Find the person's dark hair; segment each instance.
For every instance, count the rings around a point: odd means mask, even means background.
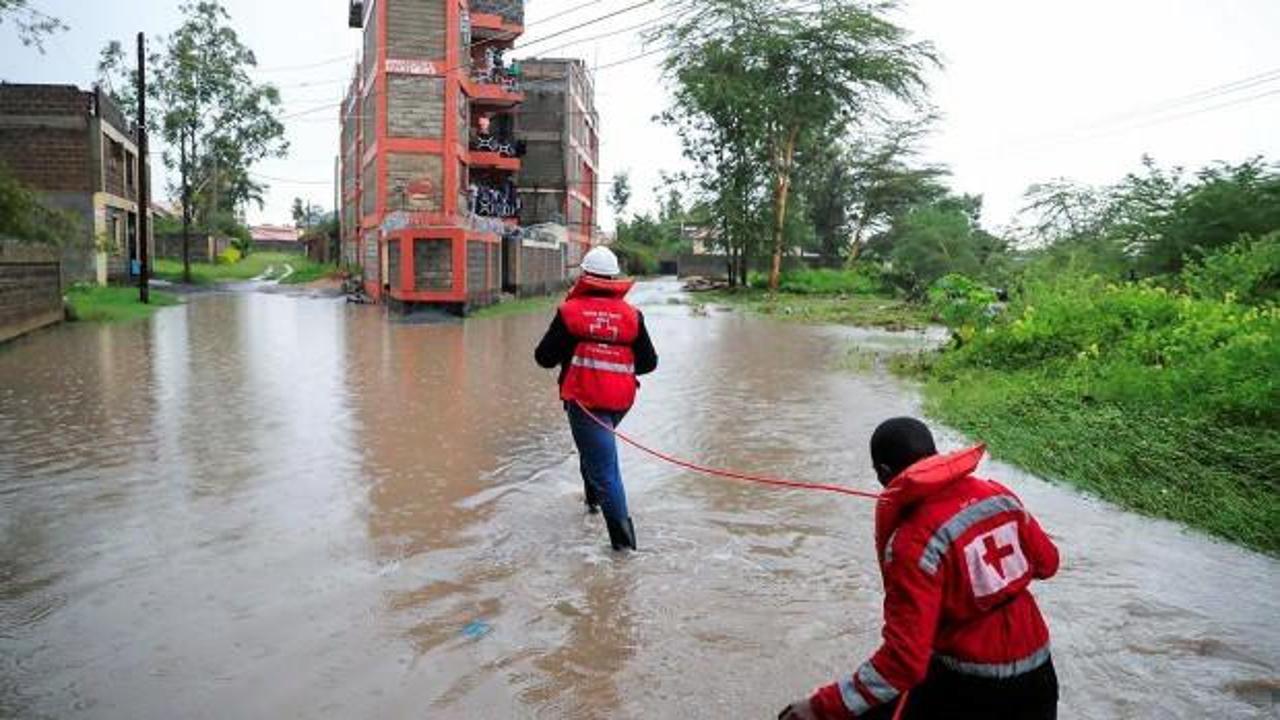
[[[903,471],[920,460],[938,454],[932,434],[924,423],[916,419],[907,417],[897,417],[882,422],[873,433],[870,443],[871,456],[877,476],[882,484],[886,484]]]

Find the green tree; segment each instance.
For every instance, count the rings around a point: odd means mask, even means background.
[[[291,215],[298,229],[309,229],[321,223],[325,214],[322,207],[309,201],[305,201],[301,198],[295,197],[291,209]]]
[[[608,201],[615,214],[616,220],[620,223],[631,198],[629,174],[626,170],[615,175],[612,182]]]
[[[249,74],[258,63],[252,50],[243,44],[230,23],[230,14],[218,0],[190,0],[182,4],[183,23],[161,43],[162,50],[150,60],[154,71],[148,95],[156,101],[157,125],[165,143],[164,164],[179,175],[179,184],[170,190],[182,198],[184,234],[184,277],[189,281],[189,229],[194,221],[206,226],[215,214],[231,212],[249,202],[261,202],[264,186],[252,180],[250,168],[264,158],[285,156],[288,147],[283,126],[277,118],[281,95],[273,85],[255,83]],[[131,80],[126,55],[119,43],[109,44],[102,54],[98,72],[109,82],[122,106],[129,109]]]
[[[11,238],[17,241],[61,246],[71,242],[83,233],[82,225],[77,217],[67,212],[49,208],[43,204],[38,196],[13,176],[4,164],[0,162],[0,236]]]
[[[34,46],[42,55],[44,52],[44,39],[58,32],[66,31],[70,28],[59,19],[33,8],[28,0],[0,0],[0,25],[9,20],[16,26],[19,39],[23,45],[29,47]]]
[[[914,299],[922,299],[929,286],[943,276],[955,273],[992,282],[1000,280],[1007,266],[1008,244],[980,227],[981,197],[967,195],[949,195],[941,199],[915,208],[896,218],[888,230],[872,241],[876,253],[889,261],[892,282]]]
[[[746,130],[767,163],[772,199],[772,260],[769,288],[777,290],[787,224],[787,208],[795,167],[796,149],[815,135],[856,122],[880,109],[884,98],[915,103],[924,87],[923,70],[937,61],[929,44],[908,42],[906,31],[885,19],[882,6],[872,7],[848,0],[832,0],[813,10],[762,0],[686,0],[680,4],[687,12],[662,31],[671,46],[665,67],[676,84],[675,103],[694,103],[682,110],[687,119],[717,122],[717,113],[707,111],[733,102],[741,108],[732,118],[738,130]]]
[[[850,156],[853,201],[850,205],[853,221],[846,257],[850,266],[856,262],[869,234],[885,227],[910,208],[941,199],[948,193],[941,181],[948,173],[946,169],[933,165],[919,165],[913,162],[918,154],[918,143],[932,120],[931,116],[921,121],[901,123],[890,128],[882,136],[868,138],[854,144]]]

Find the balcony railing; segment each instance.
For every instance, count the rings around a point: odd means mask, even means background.
[[[470,9],[472,13],[488,14],[500,16],[505,22],[523,26],[524,22],[524,0],[471,0]]]
[[[504,69],[492,69],[472,68],[471,79],[474,83],[500,86],[505,92],[516,93],[520,92],[520,82],[518,77]]]
[[[469,148],[474,151],[481,152],[492,152],[508,158],[516,158],[521,157],[525,154],[526,142],[509,137],[503,137],[491,134],[473,133],[470,139]]]
[[[502,218],[513,218],[519,215],[521,203],[519,195],[514,184],[509,182],[502,186],[497,186],[484,183],[472,183],[469,189],[469,210],[476,215],[483,217]]]

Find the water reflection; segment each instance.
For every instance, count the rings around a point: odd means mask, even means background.
[[[871,508],[857,500],[757,488],[692,475],[623,450],[624,473],[643,551],[620,559],[607,549],[600,521],[582,513],[576,463],[551,374],[535,367],[529,356],[548,319],[537,315],[438,326],[389,323],[381,309],[266,293],[203,297],[140,324],[57,327],[0,350],[0,717],[596,717],[769,716],[780,703],[855,665],[877,643],[880,583],[871,547]],[[1061,579],[1042,588],[1064,682],[1064,717],[1268,717],[1280,650],[1280,578],[1275,561],[1124,513],[993,463],[988,471],[1013,485],[1059,537],[1067,562]],[[891,345],[903,339],[784,324],[717,312],[701,318],[666,302],[671,285],[651,282],[637,289],[662,360],[625,428],[664,449],[712,463],[873,488],[864,442],[877,421],[918,410],[915,398],[890,377],[838,368],[849,344]],[[473,621],[492,629],[478,638],[462,632]],[[944,432],[947,447],[965,441]]]

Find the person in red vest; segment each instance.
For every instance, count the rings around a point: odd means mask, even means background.
[[[986,451],[982,445],[940,456],[927,426],[913,418],[895,418],[880,424],[871,438],[871,455],[879,481],[886,486],[876,510],[875,541],[885,589],[883,642],[878,651],[851,674],[816,691],[809,699],[792,704],[779,715],[781,720],[893,718],[904,695],[903,720],[942,718],[966,720],[1050,720],[1056,717],[1058,684],[1050,653],[1048,628],[1029,589],[1032,580],[1050,579],[1060,566],[1057,548],[1016,495],[1002,485],[973,475]]]
[[[617,257],[606,247],[595,247],[583,257],[582,274],[569,293],[535,351],[536,363],[545,368],[560,367],[560,393],[579,455],[587,508],[592,514],[602,507],[612,547],[616,550],[636,549],[634,525],[630,517],[618,461],[616,440],[609,428],[616,427],[633,405],[639,383],[636,377],[656,370],[658,360],[641,312],[623,299],[635,283],[621,278]],[[591,419],[584,407],[608,428]]]

